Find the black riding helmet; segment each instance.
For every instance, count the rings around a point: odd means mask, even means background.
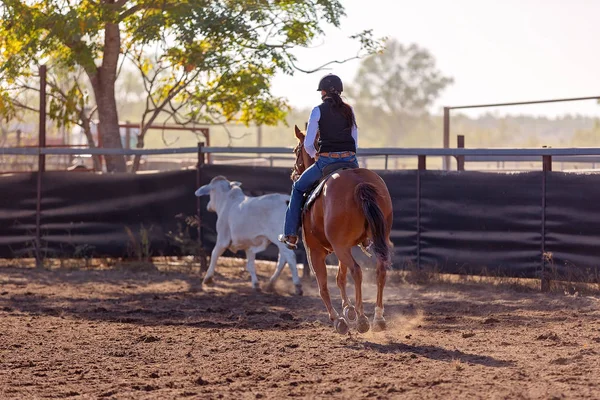
[[[332,74],[328,74],[322,78],[319,83],[317,91],[323,90],[329,93],[332,92],[339,93],[343,92],[343,84],[341,79],[336,75]]]

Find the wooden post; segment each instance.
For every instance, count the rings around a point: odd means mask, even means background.
[[[126,125],[125,140],[125,149],[129,149],[131,148],[130,144],[131,140],[131,134],[130,121],[126,121],[127,127]],[[131,155],[127,155],[126,158],[127,161],[130,161],[132,157]]]
[[[40,65],[40,94],[39,117],[38,158],[37,185],[36,208],[36,238],[35,242],[36,262],[36,268],[43,268],[43,258],[41,250],[41,226],[42,176],[45,170],[45,154],[42,154],[40,150],[46,147],[46,75],[47,69],[45,65]]]
[[[426,155],[419,155],[418,158],[417,183],[417,194],[416,192],[417,200],[417,210],[416,214],[417,220],[417,250],[416,259],[417,269],[421,269],[421,178],[422,172],[426,170]]]
[[[443,118],[443,148],[449,148],[450,138],[450,107],[444,107],[443,109],[444,113]],[[450,156],[443,156],[443,169],[447,171],[450,166]]]
[[[200,268],[201,272],[207,271],[208,267],[206,256],[206,253],[203,246],[202,224],[201,211],[201,204],[200,197],[196,197],[197,226],[198,242],[198,256],[200,260]],[[202,169],[205,163],[203,150],[204,144],[203,142],[199,142],[198,145],[197,159],[196,180],[196,190],[202,185],[202,174],[201,176]]]
[[[460,171],[464,171],[465,162],[465,158],[464,155],[461,155],[457,156],[457,170]],[[457,148],[464,148],[465,146],[465,140],[464,135],[458,135],[457,138]]]
[[[546,203],[547,181],[547,174],[552,171],[552,156],[543,156],[542,194],[541,236],[541,292],[549,292],[551,283],[550,271],[547,270],[547,263],[551,257],[547,254],[545,246],[546,232]]]
[[[202,131],[204,138],[205,136],[206,141],[205,145],[206,147],[210,147],[211,145],[210,136],[210,132],[209,128],[201,128],[203,129]],[[212,155],[213,154],[210,153],[206,154],[206,158],[205,163],[208,164],[212,164]]]
[[[262,147],[262,137],[263,139],[262,130],[262,125],[258,125],[257,128],[257,147]]]
[[[419,155],[418,158],[418,169],[419,171],[423,171],[426,170],[426,156],[424,155]]]
[[[258,125],[257,128],[257,147],[262,147],[262,125]],[[262,153],[258,153],[257,155],[258,157],[262,157]]]

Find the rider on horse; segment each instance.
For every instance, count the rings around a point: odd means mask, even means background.
[[[355,154],[358,142],[358,131],[354,113],[351,107],[340,98],[343,88],[343,83],[339,77],[329,73],[320,80],[317,91],[321,92],[323,102],[312,110],[308,123],[304,148],[311,158],[315,158],[316,162],[304,171],[300,177],[293,183],[290,202],[285,217],[284,232],[278,239],[291,249],[296,249],[298,238],[297,233],[301,220],[301,212],[304,195],[323,177],[323,170],[326,166],[336,163],[354,163],[358,168],[358,163]],[[318,130],[320,132],[318,154],[314,144]]]

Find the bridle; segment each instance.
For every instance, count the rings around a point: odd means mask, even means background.
[[[291,176],[292,180],[295,181],[297,180],[305,169],[304,158],[302,155],[303,147],[303,142],[299,142],[299,144],[294,148],[294,152],[296,156],[296,161],[293,168]]]

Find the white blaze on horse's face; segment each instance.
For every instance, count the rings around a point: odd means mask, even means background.
[[[201,187],[195,191],[195,196],[200,197],[206,195],[210,196],[209,202],[207,206],[207,211],[212,212],[218,212],[218,205],[223,203],[222,199],[227,192],[232,188],[241,186],[241,183],[237,181],[229,181],[225,178],[221,176],[216,176],[218,177],[213,178],[210,183]]]

